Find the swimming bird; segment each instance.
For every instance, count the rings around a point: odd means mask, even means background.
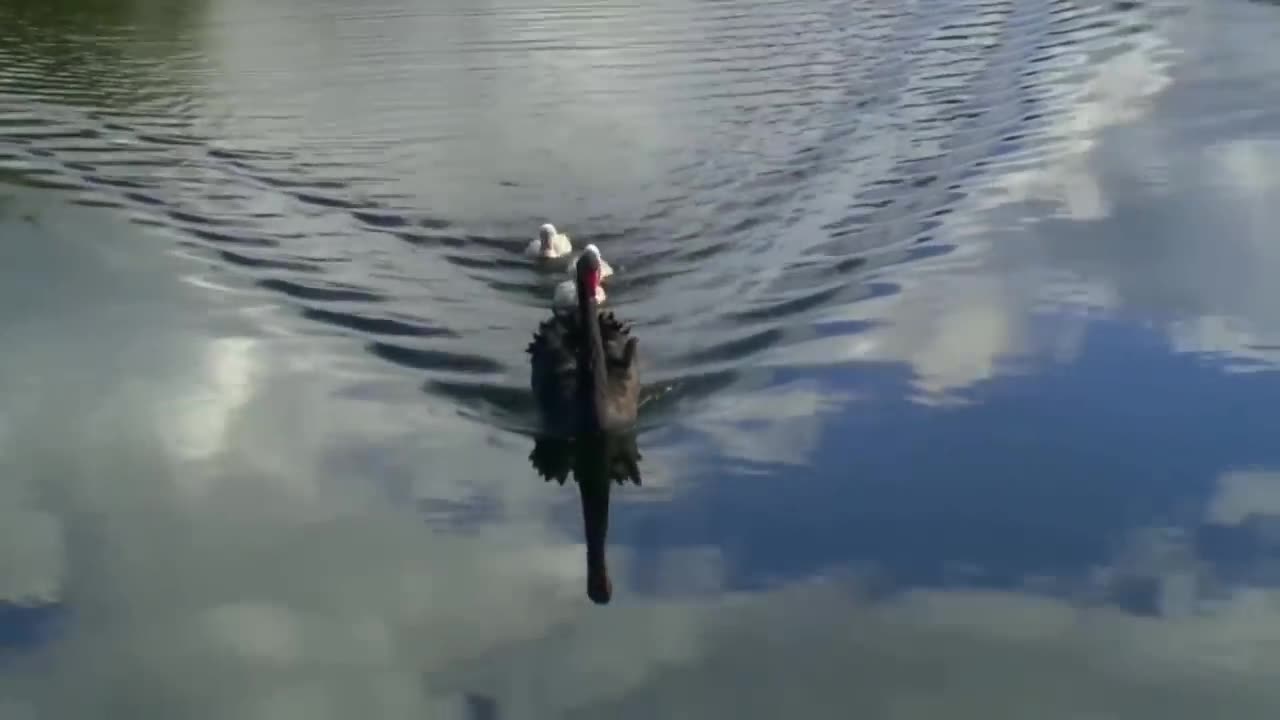
[[[630,327],[620,322],[613,314],[599,312],[596,293],[600,285],[601,261],[597,250],[585,250],[575,264],[576,312],[558,313],[541,323],[527,349],[531,364],[531,387],[545,430],[559,434],[575,435],[617,431],[633,426],[636,419],[640,386],[637,359],[638,340],[630,335]]]
[[[577,299],[576,281],[572,278],[557,285],[553,295],[552,306],[557,313],[573,312],[576,307]],[[603,304],[607,296],[602,286],[604,279],[610,277],[613,273],[613,268],[602,257],[597,246],[589,243],[583,250],[583,254],[590,252],[594,253],[599,257],[601,285],[596,288],[596,301],[598,305]],[[572,277],[576,272],[576,263],[570,266],[569,272]]]
[[[550,259],[558,258],[571,252],[572,244],[568,235],[557,231],[554,225],[550,223],[546,223],[540,226],[538,237],[531,241],[526,250],[526,255],[537,258]]]

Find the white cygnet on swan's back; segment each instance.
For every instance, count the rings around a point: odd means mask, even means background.
[[[571,279],[560,283],[556,287],[553,298],[553,310],[557,312],[571,312],[577,309],[577,289],[576,280]],[[603,304],[607,296],[602,286],[597,284],[595,298],[597,304]]]
[[[566,234],[558,232],[554,225],[550,223],[544,223],[539,230],[539,236],[529,243],[526,249],[526,256],[548,259],[558,258],[571,252],[573,247],[570,239]]]
[[[583,252],[594,252],[598,258],[601,272],[600,276],[602,280],[611,276],[614,272],[611,266],[603,257],[598,248],[595,244],[589,244],[584,247]],[[572,277],[574,274],[574,265],[572,262],[567,272]]]
[[[557,312],[571,312],[577,308],[577,288],[576,279],[572,278],[557,285],[553,297],[553,310]],[[583,250],[584,255],[589,253],[595,255],[599,263],[601,281],[613,274],[613,270],[603,258],[597,246],[589,243]],[[607,296],[601,284],[596,286],[595,300],[598,305],[604,303]],[[574,274],[575,262],[570,264],[570,275]]]

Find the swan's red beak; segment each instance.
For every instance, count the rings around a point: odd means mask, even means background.
[[[587,284],[590,292],[595,293],[598,289],[600,285],[600,276],[601,274],[599,269],[596,269],[589,272],[587,276]]]

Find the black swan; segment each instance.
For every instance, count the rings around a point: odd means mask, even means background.
[[[587,556],[587,596],[597,604],[608,604],[612,596],[612,587],[606,559],[606,540],[608,531],[610,490],[614,483],[625,484],[628,480],[636,486],[643,484],[638,462],[641,458],[634,433],[606,433],[598,435],[571,439],[551,436],[538,437],[529,459],[546,481],[554,480],[563,485],[572,471],[579,489]]]
[[[617,320],[613,313],[600,313],[595,296],[601,281],[601,261],[598,251],[588,247],[575,263],[577,312],[555,314],[540,325],[527,349],[531,359],[531,387],[546,430],[554,434],[577,435],[625,430],[633,426],[636,419],[640,386],[637,364],[637,339],[630,336],[630,328]]]

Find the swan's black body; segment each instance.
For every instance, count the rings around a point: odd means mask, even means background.
[[[640,384],[637,369],[637,339],[630,336],[630,327],[620,322],[611,312],[600,313],[595,300],[595,288],[599,281],[599,257],[588,251],[580,257],[576,266],[578,303],[577,312],[551,317],[541,324],[527,350],[531,357],[531,387],[546,431],[554,434],[571,435],[626,430],[635,424]]]

